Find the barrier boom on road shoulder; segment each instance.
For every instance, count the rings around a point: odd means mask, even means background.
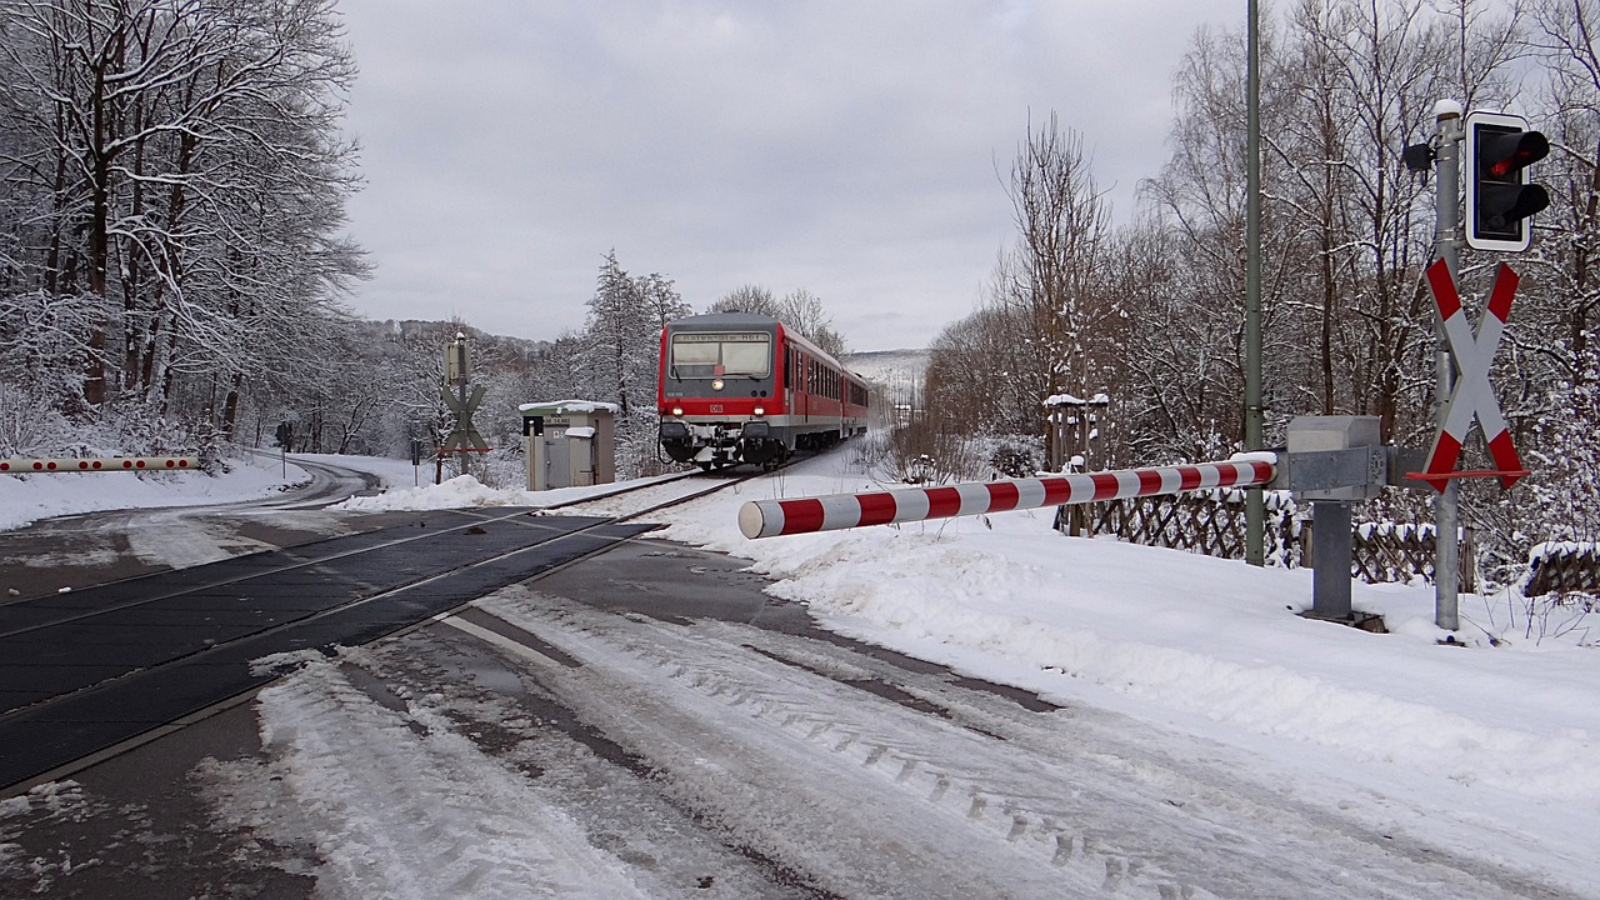
[[[868,526],[1175,493],[1216,488],[1258,486],[1274,480],[1276,463],[1253,458],[1248,461],[1209,463],[952,485],[930,488],[914,488],[780,500],[751,501],[744,504],[738,515],[740,530],[750,539]]]
[[[22,474],[45,473],[132,471],[161,471],[198,470],[200,466],[199,456],[158,456],[154,457],[51,458],[31,459],[0,459],[0,473]]]

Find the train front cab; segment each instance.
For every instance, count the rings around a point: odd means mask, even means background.
[[[796,448],[821,450],[865,428],[866,385],[846,372],[833,359],[771,318],[741,314],[710,314],[672,322],[664,329],[658,399],[661,418],[660,444],[664,452],[675,461],[695,463],[706,469],[742,462],[771,467],[787,459]]]
[[[704,469],[717,468],[739,462],[772,465],[786,458],[793,444],[786,444],[782,428],[774,428],[772,418],[782,418],[781,373],[774,365],[774,348],[782,341],[782,331],[774,320],[737,313],[694,317],[669,324],[663,333],[659,396],[661,449],[677,462],[694,462]]]

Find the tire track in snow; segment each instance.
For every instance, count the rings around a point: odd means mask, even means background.
[[[834,645],[722,623],[670,624],[639,616],[617,616],[513,587],[478,605],[583,663],[550,683],[564,703],[662,770],[690,802],[782,861],[811,873],[862,872],[876,896],[954,896],[968,877],[1030,897],[1049,883],[1048,892],[1117,890],[1150,897],[1263,896],[1435,896],[1441,887],[1477,897],[1565,896],[1498,870],[1331,816],[1225,770],[1233,756],[1218,748],[1219,762],[1177,759],[1150,744],[1164,736],[1119,736],[1130,723],[1117,717],[1072,711],[1044,716],[934,677],[898,672],[898,689],[938,710],[933,715],[862,692],[837,677],[879,677],[888,665]],[[740,783],[770,779],[775,785],[739,791],[743,805],[710,789],[707,771]],[[1182,749],[1212,750],[1202,742],[1165,735]],[[916,860],[905,865],[888,860],[890,846]],[[914,868],[932,876],[919,887],[906,873]],[[830,888],[852,896],[848,885],[829,883]],[[796,842],[793,832],[818,838]]]
[[[341,672],[337,661],[321,661],[261,692],[258,700],[269,771],[233,782],[280,783],[276,798],[238,796],[239,803],[216,805],[239,824],[288,840],[313,840],[319,865],[318,894],[333,898],[385,897],[400,900],[436,900],[441,897],[512,898],[547,896],[645,898],[624,863],[592,845],[582,829],[531,789],[521,775],[486,759],[472,739],[457,732],[448,719],[415,703],[402,713],[376,702]]]

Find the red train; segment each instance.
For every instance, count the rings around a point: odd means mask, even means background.
[[[868,385],[808,340],[771,317],[741,313],[713,313],[674,320],[663,328],[658,386],[661,449],[676,462],[695,462],[704,471],[743,462],[772,468],[798,449],[819,449],[867,429]]]

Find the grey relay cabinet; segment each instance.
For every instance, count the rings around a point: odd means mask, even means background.
[[[580,400],[557,401],[522,404],[519,408],[523,419],[523,432],[527,439],[528,490],[536,490],[610,483],[615,480],[614,420],[617,409],[615,404]]]

